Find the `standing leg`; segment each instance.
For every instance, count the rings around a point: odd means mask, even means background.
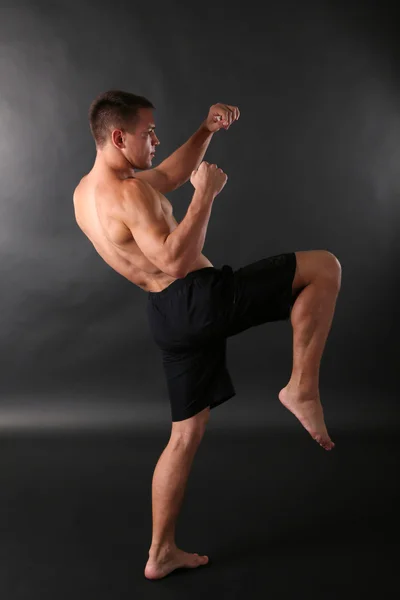
[[[149,579],[159,579],[165,576],[178,567],[194,568],[207,563],[209,557],[185,552],[177,548],[175,541],[175,526],[183,500],[186,485],[194,457],[204,433],[205,425],[209,417],[210,408],[208,407],[193,417],[182,421],[173,423],[170,440],[163,452],[155,468],[152,485],[152,505],[153,531],[151,547],[149,551],[149,559],[145,568],[145,576]]]
[[[296,252],[297,266],[293,289],[294,294],[302,289],[292,308],[291,319],[293,330],[293,368],[289,384],[279,392],[279,398],[283,405],[293,413],[316,441],[327,450],[333,449],[334,445],[327,432],[319,392],[319,372],[322,355],[331,326],[341,282],[341,269],[339,261],[328,251]]]

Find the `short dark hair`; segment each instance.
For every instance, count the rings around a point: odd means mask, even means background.
[[[89,118],[90,128],[97,147],[103,147],[112,128],[125,128],[134,125],[140,108],[155,108],[149,100],[142,96],[137,95],[119,90],[110,90],[101,94],[91,103],[89,111]]]

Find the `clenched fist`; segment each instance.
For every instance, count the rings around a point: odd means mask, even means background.
[[[238,120],[240,116],[240,112],[238,107],[220,103],[218,103],[210,107],[208,116],[205,122],[205,126],[209,131],[213,133],[217,131],[222,128],[229,129],[232,123]]]
[[[199,166],[197,170],[192,172],[190,180],[194,188],[201,193],[211,193],[214,197],[220,193],[224,187],[228,178],[221,168],[218,168],[216,164],[210,164],[204,160]]]

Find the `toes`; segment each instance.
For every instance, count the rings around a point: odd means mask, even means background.
[[[321,435],[315,435],[314,438],[317,443],[326,450],[330,450],[334,448],[336,446],[335,445],[330,438],[325,438]]]
[[[324,440],[321,444],[325,450],[329,450],[328,451],[334,448],[334,443],[330,440]]]

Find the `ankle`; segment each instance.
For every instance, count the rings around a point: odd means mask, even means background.
[[[171,540],[157,543],[152,542],[149,552],[149,557],[155,557],[173,552],[177,549],[175,542]]]
[[[292,376],[289,382],[286,387],[287,391],[302,392],[318,392],[319,388],[319,375],[311,375],[301,374],[297,376]]]

